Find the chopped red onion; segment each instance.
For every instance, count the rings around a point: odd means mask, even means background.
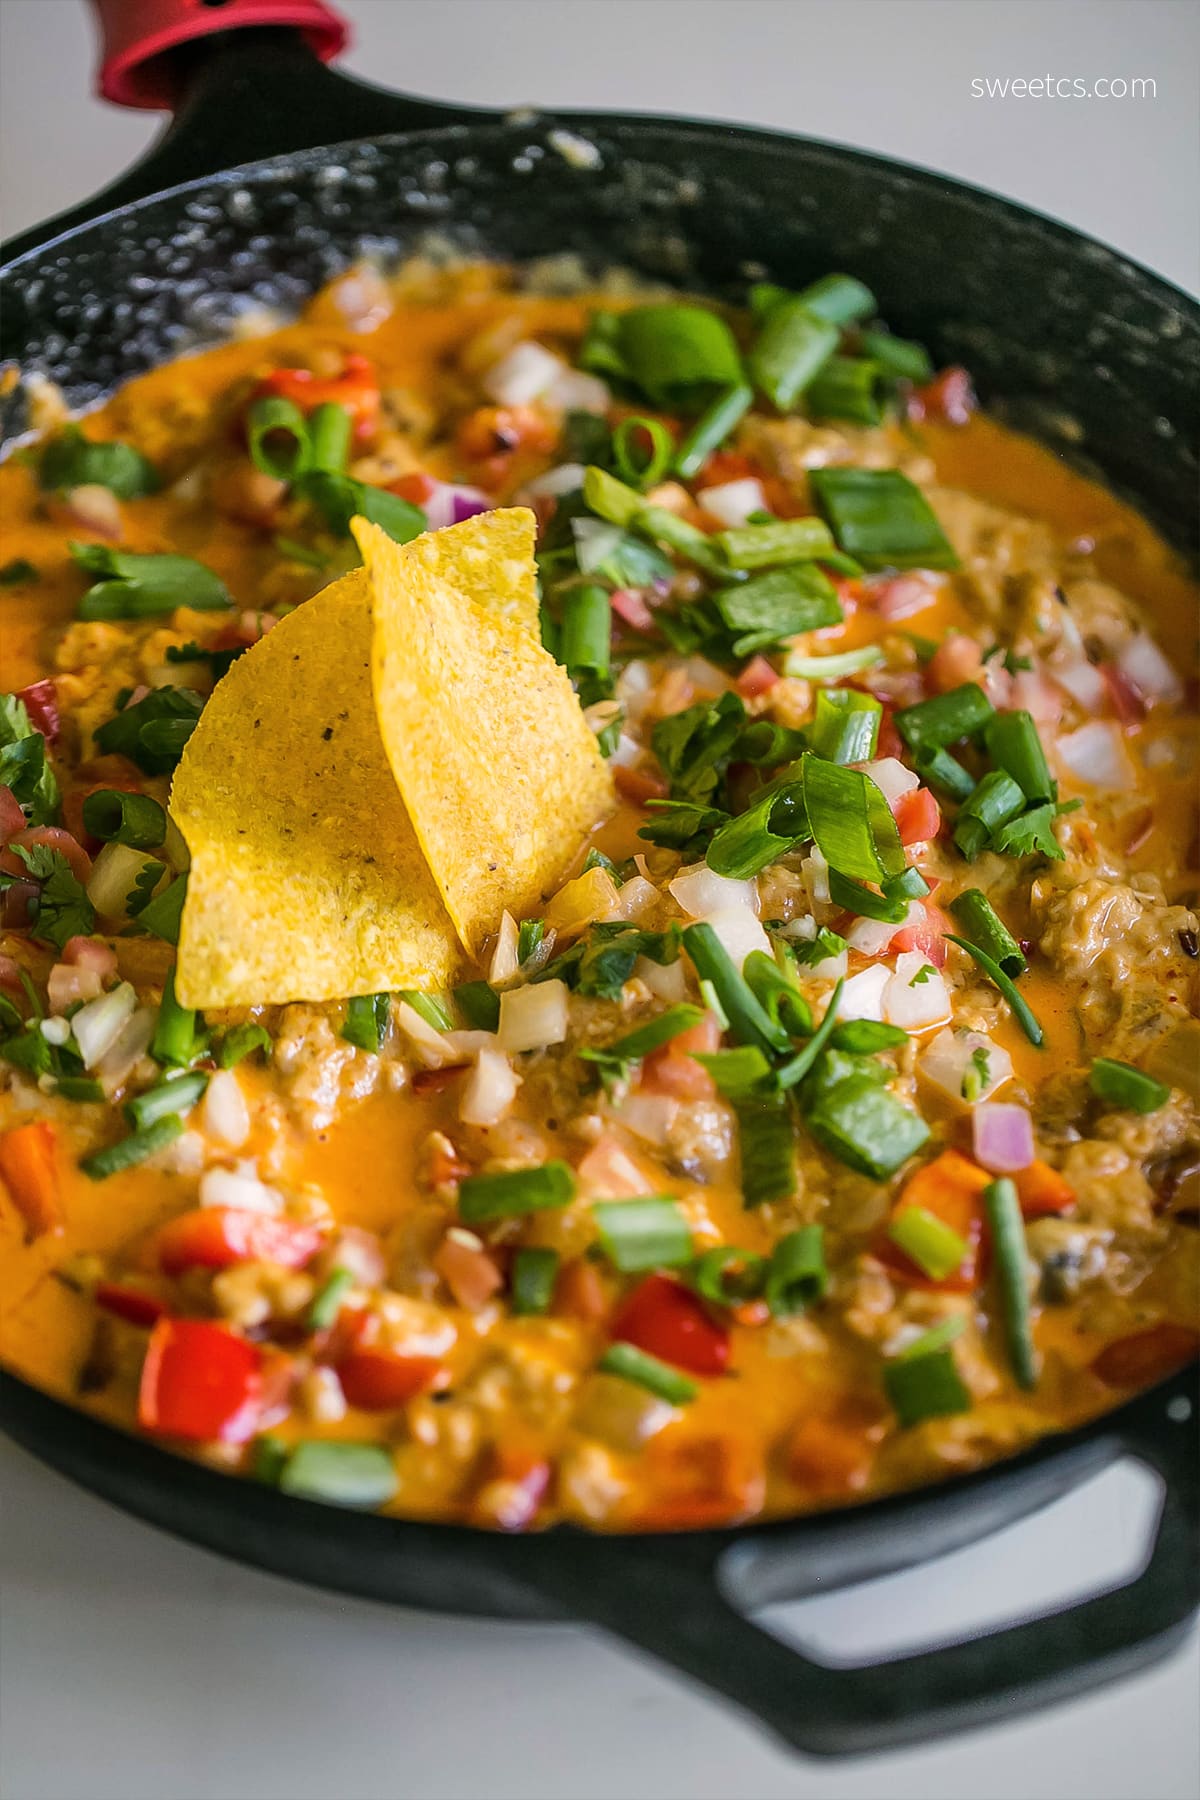
[[[989,1102],[977,1105],[972,1111],[973,1152],[975,1159],[982,1167],[997,1175],[1011,1174],[1027,1168],[1034,1160],[1035,1151],[1031,1116],[1026,1108],[1014,1104]]]

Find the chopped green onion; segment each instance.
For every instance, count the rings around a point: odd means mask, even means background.
[[[160,482],[153,466],[136,448],[119,441],[96,442],[86,438],[78,425],[68,424],[46,446],[41,455],[38,472],[39,484],[43,490],[68,490],[81,486],[102,486],[122,500],[137,499],[156,492]]]
[[[862,282],[853,277],[839,273],[830,273],[811,284],[798,295],[799,299],[817,316],[839,326],[848,326],[873,315],[878,309],[874,294]]]
[[[789,676],[819,683],[830,683],[877,666],[885,660],[885,654],[879,645],[866,645],[847,651],[816,656],[797,650],[790,651],[785,659],[783,672]]]
[[[688,1003],[678,1003],[608,1046],[585,1046],[579,1050],[580,1059],[596,1064],[607,1084],[627,1078],[631,1064],[639,1061],[681,1034],[692,1029],[704,1020],[704,1009]]]
[[[915,755],[917,771],[930,788],[960,802],[968,798],[974,790],[975,784],[974,778],[964,766],[946,750],[941,748],[933,750],[918,750]]]
[[[819,1098],[805,1117],[809,1130],[828,1151],[851,1168],[880,1182],[887,1179],[928,1140],[930,1133],[924,1119],[904,1105],[866,1072],[848,1076]]]
[[[830,1039],[837,1022],[837,1013],[845,983],[844,978],[840,978],[835,985],[830,996],[821,1022],[807,1045],[777,1071],[777,1079],[784,1089],[795,1086],[811,1071]]]
[[[269,1054],[272,1041],[267,1030],[259,1024],[246,1023],[231,1028],[223,1037],[217,1050],[217,1062],[222,1069],[231,1069],[251,1054],[261,1050]]]
[[[1051,801],[1055,796],[1056,790],[1032,715],[1025,710],[994,714],[987,724],[985,734],[986,747],[992,761],[1018,784],[1030,803]]]
[[[815,713],[809,735],[812,752],[828,761],[845,765],[870,761],[875,753],[882,714],[882,703],[873,696],[851,689],[822,688],[817,695]]]
[[[772,784],[746,810],[717,829],[706,852],[706,862],[715,872],[734,879],[748,879],[789,851],[809,834],[800,782],[792,782],[778,787]]]
[[[906,745],[919,756],[936,751],[984,731],[995,712],[981,687],[974,683],[965,684],[895,713],[895,724]]]
[[[552,1303],[560,1264],[559,1253],[551,1248],[530,1247],[518,1250],[513,1260],[511,1274],[511,1310],[515,1316],[535,1316],[545,1314]]]
[[[888,1226],[888,1237],[931,1280],[940,1282],[958,1270],[969,1252],[968,1242],[936,1215],[924,1208],[915,1205],[905,1207],[899,1211]]]
[[[821,1225],[806,1225],[791,1231],[777,1243],[772,1254],[764,1286],[764,1294],[771,1312],[776,1317],[788,1317],[801,1313],[820,1300],[827,1291],[829,1278],[824,1253],[824,1234]]]
[[[1023,1217],[1015,1183],[1008,1177],[994,1180],[984,1191],[983,1199],[989,1225],[1001,1298],[1009,1356],[1018,1385],[1025,1390],[1033,1389],[1037,1382],[1037,1359],[1033,1341],[1029,1289],[1029,1266]]]
[[[667,410],[693,413],[705,406],[716,392],[737,384],[742,380],[741,359],[731,330],[718,314],[703,307],[677,303],[638,306],[620,314],[618,332],[621,355],[633,381],[655,404]]]
[[[873,330],[859,332],[858,343],[863,355],[873,360],[886,375],[918,385],[926,383],[932,378],[934,371],[933,364],[924,346],[916,342],[900,339],[886,332]]]
[[[743,1042],[757,1046],[766,1053],[787,1051],[790,1046],[788,1035],[771,1017],[756,998],[742,975],[736,968],[713,928],[706,922],[695,922],[684,929],[682,938],[699,978],[711,981],[733,1034]]]
[[[683,480],[691,480],[736,427],[753,402],[753,390],[747,383],[738,381],[716,395],[681,442],[675,455],[674,464],[675,473]]]
[[[755,1298],[761,1293],[767,1270],[767,1258],[729,1245],[719,1245],[705,1251],[698,1256],[687,1271],[688,1284],[705,1299],[714,1304],[731,1307]]]
[[[832,763],[808,753],[800,761],[802,789],[811,835],[832,869],[860,880],[879,881],[902,872],[908,864],[895,819],[880,788],[863,772]]]
[[[608,590],[597,584],[589,583],[566,591],[563,602],[562,631],[558,657],[574,680],[578,675],[607,676],[610,668],[611,606]]]
[[[53,1090],[55,1094],[75,1103],[101,1103],[106,1101],[107,1097],[102,1083],[98,1080],[87,1077],[64,1075],[55,1078]]]
[[[905,568],[948,569],[957,567],[957,559],[930,505],[918,487],[896,469],[874,470],[845,466],[832,466],[809,471],[809,484],[818,507],[829,524],[840,548],[872,570],[886,567]]]
[[[781,1092],[733,1102],[738,1126],[743,1204],[748,1209],[794,1197],[798,1188],[795,1133],[791,1103],[787,1093]]]
[[[443,999],[437,994],[408,989],[399,989],[396,998],[409,1005],[425,1022],[439,1032],[453,1031],[454,1021]],[[386,1009],[384,1022],[386,1027]]]
[[[843,419],[868,426],[880,423],[888,392],[888,384],[883,370],[877,362],[868,358],[832,356],[809,385],[805,398],[806,412],[815,419]]]
[[[868,1019],[856,1019],[842,1022],[836,1025],[831,1035],[830,1044],[833,1049],[856,1056],[869,1055],[897,1048],[908,1040],[908,1034],[903,1028]]]
[[[390,997],[387,993],[353,996],[347,1003],[346,1013],[340,1036],[346,1041],[363,1050],[378,1053],[387,1029],[390,1013]]]
[[[679,1266],[691,1260],[693,1248],[690,1228],[676,1201],[668,1196],[595,1202],[592,1209],[604,1250],[620,1273],[636,1273],[656,1268]]]
[[[291,483],[313,465],[308,421],[302,409],[294,402],[281,396],[269,396],[254,401],[247,414],[247,439],[250,458],[257,470],[279,481]]]
[[[1019,944],[996,914],[990,903],[979,889],[968,889],[951,901],[949,909],[973,944],[987,953],[1009,977],[1018,978],[1027,968],[1026,960]]]
[[[705,1068],[724,1097],[735,1102],[765,1098],[775,1091],[777,1084],[771,1067],[761,1049],[749,1044],[707,1053],[691,1052],[692,1057]]]
[[[137,619],[162,615],[181,607],[202,611],[227,610],[232,603],[225,585],[215,573],[197,560],[173,554],[138,554],[101,545],[74,542],[69,545],[71,555],[82,568],[98,578],[85,594],[76,615],[84,621]]]
[[[126,1117],[136,1131],[145,1131],[161,1120],[189,1112],[203,1096],[209,1081],[208,1074],[195,1072],[166,1080],[129,1101],[124,1108]]]
[[[519,965],[524,965],[536,952],[544,939],[545,931],[544,921],[540,919],[527,919],[521,921],[518,931],[517,958]]]
[[[1144,1115],[1156,1111],[1170,1099],[1170,1088],[1134,1066],[1118,1060],[1100,1057],[1093,1060],[1089,1077],[1090,1091],[1108,1104]]]
[[[354,1272],[343,1266],[337,1266],[331,1272],[311,1301],[306,1317],[306,1325],[310,1331],[325,1330],[332,1326],[337,1318],[343,1301],[355,1282]]]
[[[834,586],[827,576],[813,564],[798,563],[754,577],[742,584],[721,589],[712,595],[712,602],[729,632],[737,634],[732,641],[732,652],[740,658],[799,634],[841,623],[844,614]]]
[[[105,842],[117,842],[134,848],[153,849],[164,843],[168,818],[163,807],[150,796],[116,789],[98,789],[87,795],[82,806],[82,819],[86,831]]]
[[[126,756],[146,773],[165,774],[173,770],[191,733],[195,728],[204,704],[202,697],[192,689],[169,686],[153,690],[134,703],[124,705],[95,730],[96,746],[105,754],[113,753]]]
[[[992,834],[1017,816],[1024,808],[1025,796],[1016,781],[1002,770],[994,770],[984,775],[960,810],[953,829],[954,842],[967,861],[975,861],[987,846]]]
[[[971,1396],[958,1371],[952,1351],[946,1344],[922,1350],[923,1339],[884,1365],[883,1378],[885,1390],[902,1426],[908,1428],[930,1418],[956,1415],[970,1410]]]
[[[632,377],[621,346],[621,314],[610,310],[599,310],[591,313],[577,357],[579,367],[587,371],[627,383]]]
[[[792,291],[775,283],[754,283],[750,288],[748,294],[748,303],[751,316],[756,323],[762,324],[772,310],[784,300],[795,297]]]
[[[150,1055],[161,1064],[185,1066],[191,1062],[204,1042],[203,1034],[197,1035],[197,1011],[180,1006],[175,994],[175,969],[171,968],[166,977],[154,1034],[150,1046]]]
[[[901,924],[908,915],[908,899],[886,895],[842,875],[831,867],[828,877],[831,902],[852,912],[861,917],[894,924]]]
[[[310,469],[296,482],[296,492],[317,510],[327,528],[338,536],[349,537],[352,517],[360,515],[377,525],[398,543],[407,543],[427,529],[426,515],[419,507],[388,491],[324,469]]]
[[[654,541],[665,544],[710,573],[719,574],[723,568],[709,538],[700,530],[663,508],[646,505],[640,494],[605,471],[593,465],[586,469],[583,487],[584,500],[590,511],[612,523],[635,530]]]
[[[376,1444],[313,1440],[299,1443],[288,1457],[279,1475],[278,1484],[282,1491],[294,1497],[350,1508],[372,1510],[394,1499],[399,1484],[391,1456],[385,1448]]]
[[[696,1384],[670,1365],[628,1343],[616,1342],[609,1346],[597,1365],[600,1371],[622,1377],[673,1405],[683,1405],[695,1399],[699,1390]]]
[[[102,1180],[141,1163],[165,1148],[184,1132],[184,1122],[177,1112],[158,1118],[156,1123],[82,1159],[79,1166],[91,1180]]]
[[[779,1025],[792,1037],[810,1035],[813,1030],[813,1021],[810,1007],[799,989],[767,951],[755,950],[746,957],[743,967],[743,976],[754,995],[774,1022]]]
[[[715,540],[732,568],[751,570],[782,564],[815,560],[834,550],[834,543],[828,527],[821,519],[811,516],[787,520],[778,520],[729,528],[717,534]]]
[[[674,447],[670,433],[660,420],[636,414],[626,418],[614,429],[612,436],[612,451],[616,474],[623,480],[642,491],[657,485],[664,478],[671,464]]]
[[[262,1434],[254,1440],[251,1457],[251,1476],[257,1481],[270,1486],[277,1486],[289,1454],[289,1447],[283,1439],[273,1434]]]
[[[325,402],[315,408],[308,420],[310,460],[309,468],[341,476],[345,472],[352,440],[353,424],[349,411],[345,407],[333,402]]]
[[[740,733],[736,741],[733,760],[745,762],[757,767],[773,768],[796,759],[807,746],[807,736],[802,730],[784,727],[767,718],[758,718],[749,722]]]
[[[895,876],[888,878],[882,885],[883,893],[888,900],[909,899],[919,899],[928,897],[932,891],[929,883],[918,868],[911,866]]]
[[[483,1223],[502,1218],[521,1216],[537,1211],[567,1206],[575,1195],[575,1180],[569,1165],[556,1159],[539,1166],[470,1175],[462,1180],[459,1190],[459,1214],[467,1224]]]
[[[476,980],[461,985],[453,990],[453,997],[469,1028],[493,1032],[497,1029],[499,1021],[499,996],[486,980]]]
[[[839,337],[838,327],[808,309],[801,297],[784,299],[769,312],[748,358],[748,370],[754,384],[781,413],[789,411],[836,349]]]
[[[969,954],[1002,994],[1029,1041],[1036,1046],[1041,1046],[1044,1036],[1040,1023],[1010,978],[988,953],[969,941],[949,933],[944,933],[946,941],[953,943]]]

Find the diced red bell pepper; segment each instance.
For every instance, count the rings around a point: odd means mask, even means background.
[[[679,1282],[664,1274],[653,1274],[644,1279],[620,1305],[612,1321],[611,1335],[614,1340],[629,1343],[653,1356],[696,1375],[712,1377],[722,1374],[728,1365],[730,1350],[730,1331],[714,1321],[701,1300]]]
[[[146,1327],[152,1326],[167,1313],[167,1306],[163,1300],[147,1291],[108,1281],[101,1281],[95,1288],[93,1297],[96,1304],[104,1310],[134,1325]]]
[[[262,1356],[258,1348],[226,1328],[209,1321],[163,1317],[153,1327],[142,1371],[138,1402],[138,1422],[144,1430],[190,1440],[244,1443],[256,1433],[260,1413]]]
[[[260,381],[255,397],[277,396],[290,400],[307,414],[323,403],[335,403],[345,408],[353,421],[355,442],[360,446],[370,442],[378,430],[381,400],[377,377],[368,358],[358,353],[347,353],[341,374],[334,377],[319,377],[303,368],[279,368]]]
[[[44,1121],[34,1121],[0,1132],[0,1175],[24,1221],[29,1239],[62,1230],[61,1188],[56,1158],[56,1138],[54,1128]]]
[[[337,1364],[337,1371],[347,1403],[363,1410],[390,1410],[400,1407],[434,1384],[443,1367],[436,1358],[408,1356],[384,1349],[354,1349]]]
[[[511,1531],[525,1530],[532,1523],[549,1489],[552,1472],[550,1463],[536,1452],[516,1446],[497,1445],[492,1452],[487,1473],[474,1498],[472,1510],[476,1523]]]
[[[1147,1386],[1185,1364],[1200,1352],[1200,1334],[1190,1328],[1164,1322],[1145,1330],[1113,1341],[1096,1357],[1091,1366],[1093,1373],[1108,1386],[1134,1388]]]
[[[31,723],[36,731],[42,734],[49,744],[56,742],[60,732],[60,718],[54,681],[47,678],[33,683],[17,691],[16,698],[24,703]]]
[[[875,1246],[875,1254],[897,1278],[911,1286],[962,1293],[975,1291],[982,1278],[983,1218],[982,1195],[993,1176],[957,1151],[949,1148],[910,1176],[892,1212],[893,1221],[908,1209],[919,1208],[929,1212],[959,1235],[968,1247],[959,1269],[941,1280],[932,1280],[886,1235]]]
[[[902,843],[907,846],[917,842],[927,842],[936,837],[941,823],[941,812],[937,801],[928,788],[921,787],[901,794],[891,806]]]
[[[433,494],[437,485],[433,478],[420,471],[411,471],[388,483],[388,490],[413,504],[423,507]]]
[[[765,656],[756,655],[741,672],[734,685],[739,696],[746,700],[760,697],[771,689],[780,680],[780,676]]]
[[[1027,1220],[1065,1213],[1075,1205],[1076,1193],[1062,1174],[1040,1159],[1036,1159],[1013,1176],[1023,1216]]]
[[[292,1269],[304,1266],[322,1245],[322,1231],[315,1224],[292,1221],[246,1209],[213,1207],[190,1210],[171,1221],[160,1230],[155,1241],[158,1267],[167,1275],[177,1275],[192,1267],[222,1269],[244,1261],[271,1261]]]
[[[914,390],[908,401],[908,416],[913,419],[938,419],[953,425],[965,425],[978,405],[967,369],[960,366],[950,366],[940,372],[928,383]]]
[[[635,588],[617,588],[610,596],[613,611],[622,622],[633,630],[644,633],[653,632],[655,625],[654,615],[642,593]]]

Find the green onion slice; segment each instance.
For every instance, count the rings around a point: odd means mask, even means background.
[[[819,518],[811,516],[787,520],[778,520],[729,528],[717,534],[715,540],[733,569],[755,570],[774,565],[817,560],[836,548],[828,526]]]
[[[1033,1340],[1029,1288],[1029,1266],[1023,1218],[1015,1182],[1006,1177],[994,1181],[984,1190],[983,1199],[991,1235],[1010,1360],[1019,1386],[1028,1391],[1037,1384],[1037,1359]]]
[[[559,1253],[553,1249],[541,1247],[527,1247],[517,1251],[512,1263],[511,1280],[511,1309],[515,1316],[534,1316],[546,1314],[552,1303],[560,1265]]]
[[[766,1257],[728,1245],[719,1245],[702,1252],[688,1269],[687,1280],[694,1290],[711,1303],[731,1307],[756,1298],[762,1292],[768,1266]]]
[[[624,1378],[673,1405],[684,1405],[695,1399],[699,1391],[697,1384],[668,1364],[628,1343],[617,1342],[609,1346],[597,1365],[599,1370]]]
[[[619,315],[618,335],[621,355],[634,384],[662,409],[690,414],[702,409],[716,393],[742,382],[741,359],[732,332],[719,314],[702,307],[675,302],[636,307]]]
[[[589,583],[566,591],[563,600],[562,629],[558,657],[575,681],[581,676],[607,676],[610,668],[611,606],[608,590],[598,584]]]
[[[952,1350],[947,1346],[931,1348],[919,1354],[913,1354],[914,1347],[884,1365],[883,1377],[885,1390],[902,1426],[908,1428],[930,1418],[955,1415],[971,1410],[971,1396],[957,1369]]]
[[[426,1023],[439,1032],[453,1031],[454,1021],[443,999],[435,993],[409,989],[399,989],[396,998],[409,1005]]]
[[[897,1048],[907,1041],[908,1034],[903,1028],[868,1019],[846,1020],[835,1025],[829,1040],[833,1049],[857,1056],[871,1055]]]
[[[700,979],[711,981],[732,1033],[742,1042],[756,1046],[765,1053],[785,1052],[791,1047],[788,1033],[774,1021],[755,996],[741,973],[736,968],[714,930],[706,922],[696,922],[685,928],[681,938]]]
[[[165,1148],[184,1132],[184,1121],[178,1113],[171,1112],[143,1130],[137,1131],[113,1144],[82,1159],[79,1166],[91,1180],[101,1180],[141,1163]]]
[[[159,481],[153,465],[135,448],[121,441],[95,442],[86,438],[78,425],[69,424],[48,442],[41,455],[38,470],[39,485],[44,490],[67,490],[84,485],[105,487],[122,501],[140,498],[158,491]]]
[[[136,619],[162,615],[181,607],[203,611],[226,610],[232,603],[225,585],[215,573],[197,560],[173,554],[137,554],[102,545],[73,542],[69,546],[72,557],[86,571],[97,578],[81,600],[76,616],[86,621]]]
[[[566,1206],[575,1196],[575,1179],[567,1163],[555,1160],[536,1167],[476,1174],[465,1177],[459,1187],[459,1214],[465,1223],[474,1224]]]
[[[259,398],[249,409],[246,422],[249,453],[255,468],[273,478],[290,484],[312,466],[309,424],[304,411],[294,402],[281,396]]]
[[[864,356],[872,360],[887,376],[919,385],[927,383],[933,377],[934,367],[927,351],[921,344],[895,337],[884,331],[869,330],[858,333],[858,344]]]
[[[612,436],[612,453],[617,476],[642,492],[656,485],[665,477],[671,465],[674,444],[670,433],[660,420],[642,415],[626,417],[614,430]]]
[[[767,788],[747,810],[719,827],[713,836],[706,853],[706,862],[715,872],[734,879],[748,879],[792,849],[809,835],[801,782]]]
[[[919,750],[915,754],[916,768],[924,783],[936,791],[960,802],[968,798],[974,790],[975,782],[968,770],[946,750],[940,748]]]
[[[901,1210],[888,1226],[888,1237],[931,1280],[942,1281],[959,1269],[970,1249],[967,1241],[933,1213],[919,1206],[908,1206]]]
[[[332,1326],[338,1317],[343,1301],[355,1282],[355,1277],[351,1269],[338,1265],[330,1273],[311,1301],[306,1317],[306,1323],[309,1330],[325,1330]]]
[[[1145,1115],[1160,1109],[1170,1099],[1170,1088],[1134,1066],[1118,1060],[1100,1057],[1093,1060],[1089,1076],[1089,1083],[1093,1094],[1110,1105]]]
[[[897,469],[873,470],[844,466],[811,469],[808,482],[818,507],[829,524],[840,548],[870,569],[903,568],[951,569],[958,566],[956,557],[931,507],[919,488]]]
[[[736,427],[753,402],[753,390],[747,383],[739,381],[729,386],[715,396],[679,445],[674,462],[675,473],[683,480],[691,480]]]
[[[691,1260],[693,1253],[691,1230],[676,1201],[668,1196],[594,1202],[592,1210],[605,1253],[621,1273],[636,1273],[656,1268],[681,1266]]]
[[[138,1131],[144,1131],[163,1119],[188,1113],[203,1096],[209,1081],[208,1075],[201,1072],[194,1072],[166,1080],[128,1101],[124,1110],[131,1125]]]
[[[748,358],[748,371],[757,389],[781,412],[789,411],[836,349],[839,337],[839,327],[809,310],[800,296],[783,300],[769,312]]]
[[[117,842],[134,848],[155,849],[162,845],[166,836],[167,816],[163,807],[150,796],[113,789],[98,789],[85,797],[82,809],[83,826],[91,835],[105,842]]]
[[[298,1444],[288,1457],[278,1477],[278,1485],[282,1491],[292,1496],[349,1508],[372,1510],[390,1501],[398,1490],[398,1480],[389,1451],[377,1444],[313,1440]]]
[[[795,1134],[791,1104],[788,1093],[781,1091],[763,1097],[734,1101],[734,1109],[738,1122],[743,1202],[747,1209],[794,1197],[798,1187]]]
[[[983,776],[968,799],[961,806],[953,831],[954,842],[967,861],[976,860],[996,832],[1021,812],[1025,804],[1025,797],[1018,783],[1003,770],[993,770]]]
[[[829,1152],[851,1168],[878,1181],[888,1179],[929,1140],[929,1128],[921,1116],[908,1108],[867,1072],[851,1074],[820,1096],[805,1116],[808,1129]]]
[[[880,881],[901,873],[908,864],[895,820],[881,789],[863,772],[828,762],[808,753],[800,761],[801,784],[812,837],[830,865],[842,874],[866,881]]]
[[[175,996],[175,970],[171,969],[166,977],[153,1039],[150,1046],[150,1054],[159,1064],[187,1066],[205,1046],[205,1034],[197,1032],[197,1014],[195,1010],[182,1007]]]
[[[1044,1033],[1036,1017],[1010,978],[989,954],[968,940],[945,932],[946,941],[953,943],[966,952],[989,978],[1005,998],[1014,1016],[1030,1042],[1039,1047],[1043,1044]]]
[[[846,765],[870,761],[875,756],[883,705],[874,696],[851,689],[822,688],[817,694],[814,718],[809,735],[812,752],[830,762]]]
[[[807,1045],[777,1071],[777,1078],[782,1088],[788,1088],[796,1085],[810,1072],[830,1041],[837,1022],[837,1014],[846,980],[840,978],[831,993],[821,1022]]]
[[[453,990],[453,998],[469,1028],[493,1032],[498,1028],[500,1007],[499,996],[486,980],[476,980],[461,985]]]
[[[249,1056],[260,1050],[269,1055],[272,1045],[270,1034],[262,1025],[246,1023],[231,1028],[223,1037],[217,1051],[217,1062],[222,1069],[230,1069]]]
[[[825,1260],[823,1227],[816,1225],[806,1225],[792,1231],[778,1242],[772,1254],[764,1286],[764,1294],[771,1312],[775,1317],[788,1317],[804,1311],[822,1299],[828,1288],[829,1276]]]
[[[994,710],[982,689],[974,683],[967,683],[895,713],[895,724],[906,744],[919,756],[937,751],[961,740],[982,733],[994,716]]]
[[[1025,710],[993,714],[985,729],[985,741],[988,753],[998,768],[1008,774],[1021,788],[1027,801],[1034,803],[1051,801],[1056,795],[1056,786],[1051,776],[1039,735],[1031,714]]]
[[[757,949],[746,957],[743,967],[743,976],[755,997],[774,1022],[792,1037],[810,1035],[814,1029],[810,1006],[799,989],[769,953]]]
[[[806,411],[815,419],[843,419],[865,425],[876,425],[881,421],[889,392],[888,379],[880,364],[873,359],[832,356],[809,385],[805,398]]]
[[[378,1053],[387,1029],[390,1012],[390,997],[386,992],[377,994],[354,996],[348,1001],[341,1033],[342,1039],[361,1049]]]
[[[845,615],[833,584],[821,569],[810,563],[797,563],[753,577],[742,584],[720,589],[710,598],[724,626],[733,635],[731,647],[735,656],[743,657],[804,633],[840,623]]]
[[[348,409],[336,403],[324,402],[315,408],[308,420],[310,467],[314,470],[340,475],[345,472],[352,440],[353,423]]]
[[[950,903],[949,909],[961,926],[965,934],[975,946],[988,954],[1008,977],[1015,979],[1025,972],[1028,964],[1019,944],[1000,919],[983,893],[977,889],[967,889]]]

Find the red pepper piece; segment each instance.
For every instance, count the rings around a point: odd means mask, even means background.
[[[138,1422],[144,1430],[192,1440],[243,1443],[253,1436],[258,1426],[261,1392],[261,1354],[258,1348],[224,1327],[204,1320],[161,1318],[153,1328],[143,1367],[138,1400]]]
[[[731,1338],[727,1329],[714,1321],[700,1299],[669,1276],[654,1273],[642,1281],[618,1308],[610,1329],[613,1340],[626,1342],[674,1366],[702,1376],[719,1376],[728,1365]]]
[[[271,1261],[290,1268],[300,1268],[318,1251],[323,1237],[317,1225],[300,1223],[249,1210],[230,1208],[200,1208],[182,1214],[162,1228],[155,1241],[158,1265],[165,1274],[176,1275],[192,1267],[220,1269],[245,1261]]]
[[[355,442],[360,446],[369,443],[377,433],[381,406],[378,381],[369,358],[357,353],[347,353],[341,375],[323,379],[303,368],[282,368],[275,370],[259,383],[255,397],[278,396],[289,400],[309,414],[320,404],[332,403],[344,406],[353,421]]]
[[[352,1352],[337,1365],[337,1371],[347,1402],[354,1407],[366,1410],[390,1410],[400,1407],[433,1384],[441,1371],[441,1363],[435,1358],[404,1355],[381,1349],[359,1349]]]
[[[108,1281],[102,1281],[96,1285],[93,1298],[98,1306],[131,1324],[146,1327],[154,1326],[168,1312],[165,1302],[157,1296],[143,1290]]]

